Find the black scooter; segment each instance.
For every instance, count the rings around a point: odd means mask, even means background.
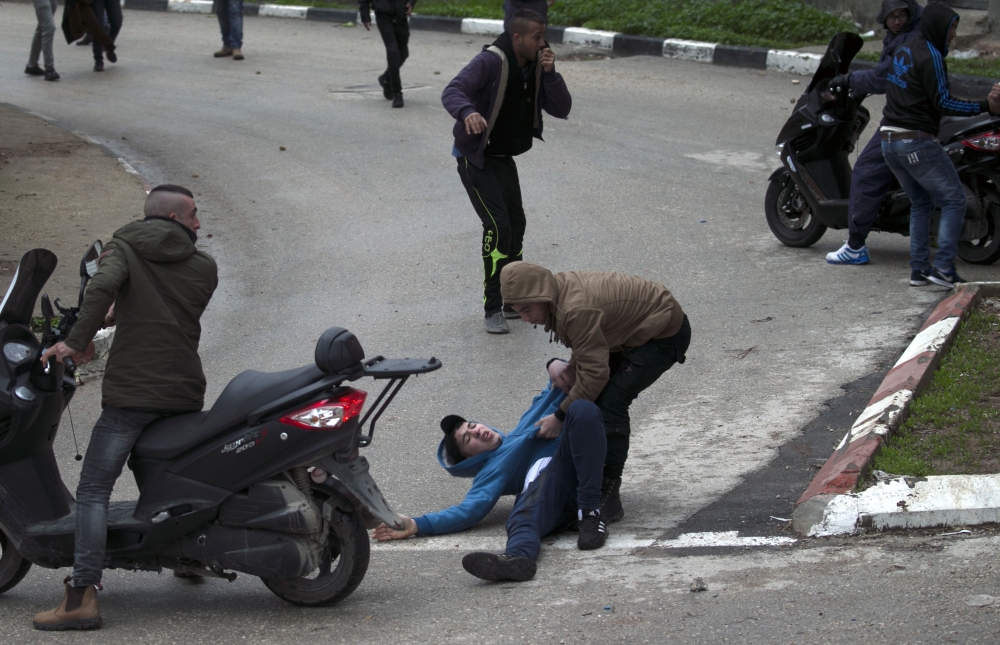
[[[371,444],[375,424],[409,377],[441,368],[440,360],[365,358],[358,339],[348,330],[332,326],[315,344],[315,364],[277,373],[243,372],[231,381],[210,410],[171,417],[153,423],[142,433],[128,461],[141,493],[137,501],[110,503],[105,568],[151,571],[171,570],[233,580],[237,571],[259,577],[272,592],[291,603],[306,606],[332,605],[349,596],[365,576],[370,556],[367,529],[380,522],[403,528],[368,472],[368,464],[358,449]],[[46,295],[41,298],[45,332],[41,343],[31,331],[31,319],[38,295],[56,266],[56,255],[38,248],[24,255],[0,309],[0,594],[17,585],[33,564],[48,568],[71,566],[74,552],[75,502],[62,480],[52,448],[60,420],[76,389],[72,364],[40,363],[42,350],[67,336],[80,309],[57,305],[62,320],[52,328],[53,309]],[[372,407],[362,416],[366,393],[345,385],[364,377],[388,381]],[[81,261],[81,303],[87,280],[95,274],[101,249],[98,241]]]
[[[834,76],[845,73],[864,42],[856,34],[840,33],[833,38],[815,74],[777,138],[776,149],[783,165],[770,176],[765,201],[766,220],[774,236],[789,247],[808,247],[820,239],[828,227],[839,230],[848,228],[848,207],[850,191],[851,166],[848,158],[870,118],[869,111],[860,104],[867,95],[856,95],[848,91],[832,92],[827,87]],[[938,138],[957,168],[965,189],[968,205],[958,251],[959,258],[973,264],[992,264],[1000,258],[1000,118],[985,114],[969,118],[948,118],[943,120]],[[884,199],[872,230],[908,235],[910,201],[897,182]],[[932,234],[937,231],[940,211],[935,211],[931,223]]]

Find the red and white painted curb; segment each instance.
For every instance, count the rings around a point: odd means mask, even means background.
[[[876,453],[907,417],[913,400],[929,383],[956,335],[961,320],[978,305],[981,298],[1000,296],[1000,282],[962,284],[935,308],[909,346],[885,378],[865,409],[797,502],[791,526],[802,536],[823,536],[855,533],[868,528],[910,528],[1000,522],[1000,475],[900,478],[881,483],[860,493],[853,492]]]

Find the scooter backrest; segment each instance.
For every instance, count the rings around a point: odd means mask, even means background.
[[[360,363],[365,357],[364,351],[355,335],[346,329],[338,327],[331,327],[324,332],[317,342],[315,350],[315,363],[324,373],[332,373],[341,371],[354,365],[361,367]]]

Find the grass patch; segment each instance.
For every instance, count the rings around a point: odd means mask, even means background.
[[[559,0],[549,11],[549,22],[554,25],[573,26],[661,38],[679,38],[734,45],[786,48],[815,44],[825,44],[838,31],[856,31],[853,23],[819,10],[799,0]],[[421,14],[460,17],[503,19],[502,0],[420,0],[415,8]],[[281,4],[302,5],[335,8],[357,8],[357,3],[324,0],[270,0]]]
[[[873,461],[872,468],[898,475],[922,476],[948,474],[980,474],[1000,472],[1000,347],[1000,300],[984,300],[961,327],[955,343],[943,360],[928,389],[914,401],[909,418]]]
[[[992,55],[971,59],[958,59],[946,58],[948,73],[954,73],[996,78],[1000,76],[1000,57]],[[861,52],[857,55],[858,59],[877,62],[880,54],[876,52]]]

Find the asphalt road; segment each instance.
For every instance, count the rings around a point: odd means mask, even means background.
[[[287,606],[251,577],[193,585],[153,574],[108,573],[102,603],[108,628],[96,635],[42,636],[30,630],[29,616],[55,602],[63,573],[34,569],[20,586],[0,597],[0,629],[9,642],[61,642],[81,638],[118,642],[566,642],[848,642],[994,642],[998,612],[964,604],[972,594],[1000,594],[996,578],[996,536],[978,532],[971,539],[904,536],[783,547],[677,550],[672,542],[693,515],[763,477],[783,491],[751,507],[759,534],[779,535],[802,485],[780,486],[786,475],[771,463],[847,384],[889,367],[942,291],[909,288],[907,239],[880,234],[871,238],[872,266],[835,268],[822,261],[846,236],[832,231],[810,250],[780,246],[763,220],[767,176],[777,165],[772,142],[802,87],[785,75],[640,57],[615,60],[560,46],[557,65],[575,99],[569,121],[545,120],[545,139],[518,160],[528,223],[524,258],[557,270],[617,270],[661,281],[673,291],[690,317],[694,335],[687,363],[672,370],[633,405],[633,446],[622,490],[627,515],[603,551],[583,554],[566,535],[544,549],[537,579],[522,585],[483,585],[460,569],[460,556],[470,549],[502,547],[506,501],[478,528],[463,534],[373,547],[372,564],[362,587],[337,608],[307,611]],[[309,363],[314,340],[330,325],[346,326],[357,334],[369,355],[439,357],[446,367],[408,384],[379,427],[367,455],[380,485],[396,510],[413,515],[460,501],[467,482],[448,480],[433,460],[440,416],[455,411],[509,429],[544,382],[544,360],[567,353],[540,331],[516,322],[508,337],[484,334],[480,298],[479,226],[449,157],[451,120],[438,101],[444,86],[488,38],[415,31],[403,75],[406,109],[392,110],[375,81],[385,60],[377,33],[300,20],[247,19],[244,62],[211,58],[219,37],[214,17],[126,11],[118,62],[101,75],[90,71],[89,50],[57,43],[58,84],[20,74],[35,22],[30,4],[5,4],[0,25],[0,99],[50,116],[108,146],[153,181],[186,184],[198,194],[204,247],[220,261],[220,287],[205,318],[202,352],[212,400],[232,377],[246,368],[273,371]],[[73,404],[81,443],[98,412],[98,388],[88,385]],[[72,489],[80,472],[65,423],[58,443],[64,477]],[[996,268],[961,266],[970,280],[996,277]],[[115,490],[117,499],[136,495],[127,475]],[[694,577],[706,578],[708,593],[687,591]],[[713,530],[740,530],[736,517]]]

